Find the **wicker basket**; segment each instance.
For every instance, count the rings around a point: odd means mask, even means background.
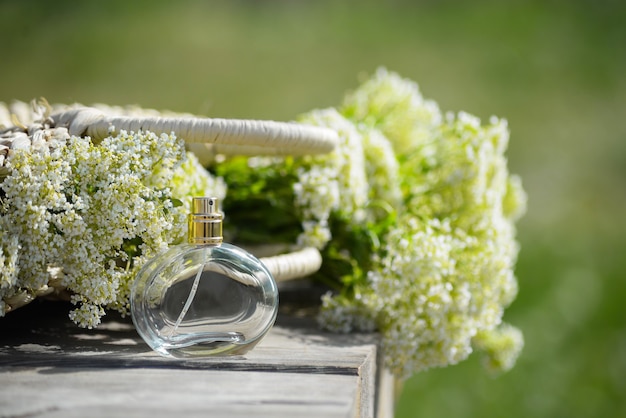
[[[189,149],[195,153],[204,164],[211,162],[219,155],[303,155],[327,153],[334,149],[338,140],[336,132],[329,129],[298,124],[270,121],[200,118],[189,115],[164,114],[151,110],[130,107],[124,108],[104,106],[86,107],[80,105],[51,107],[44,101],[27,105],[21,101],[8,106],[0,103],[0,170],[10,149],[11,141],[34,141],[33,136],[40,130],[64,130],[64,135],[90,136],[95,143],[118,131],[149,131],[159,134],[172,132],[184,139]],[[321,267],[322,257],[316,248],[303,248],[284,254],[262,257],[261,259],[279,282],[309,276]],[[25,305],[37,298],[45,296],[60,299],[69,299],[69,294],[61,284],[62,270],[50,269],[51,280],[41,288],[34,291],[24,291],[5,299],[6,313]],[[51,116],[42,118],[46,113]]]

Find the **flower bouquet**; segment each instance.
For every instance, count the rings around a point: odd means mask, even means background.
[[[185,151],[183,142],[173,134],[159,136],[149,132],[129,133],[124,131],[95,145],[90,138],[70,135],[67,129],[50,127],[46,122],[46,106],[35,105],[35,121],[28,120],[28,114],[22,113],[21,121],[13,120],[22,130],[11,129],[5,132],[0,152],[4,151],[0,181],[0,315],[29,302],[35,297],[53,294],[70,300],[78,307],[70,312],[70,318],[81,327],[96,327],[107,308],[128,314],[130,285],[139,268],[151,257],[171,244],[182,240],[189,196],[208,192],[220,196],[225,195],[225,185],[201,167],[194,155]],[[23,123],[30,123],[30,133]]]
[[[252,243],[292,242],[321,249],[323,264],[313,278],[332,289],[324,296],[318,320],[322,327],[339,332],[378,330],[387,365],[400,378],[431,367],[454,364],[466,358],[475,347],[486,353],[485,366],[494,371],[512,368],[524,342],[520,331],[502,322],[503,311],[516,297],[517,285],[513,270],[518,250],[514,223],[524,212],[526,199],[519,177],[508,174],[505,152],[509,137],[506,121],[494,117],[486,124],[468,113],[442,114],[435,102],[423,98],[414,82],[382,69],[345,98],[341,107],[313,111],[300,117],[299,122],[330,128],[339,133],[340,143],[332,154],[294,158],[230,158],[215,167],[215,173],[229,185],[225,209],[236,241]]]
[[[0,315],[8,311],[17,296],[62,293],[78,306],[69,315],[80,326],[95,327],[107,308],[127,313],[130,281],[149,257],[182,239],[188,196],[210,194],[223,198],[230,239],[242,244],[316,248],[323,256],[310,277],[330,289],[322,298],[318,321],[322,327],[336,332],[379,331],[386,365],[400,378],[431,367],[452,365],[466,358],[475,348],[484,352],[487,368],[500,371],[512,367],[523,344],[522,332],[502,322],[503,311],[516,297],[517,285],[513,272],[519,245],[515,241],[515,222],[525,211],[525,197],[519,177],[509,175],[505,155],[509,132],[505,121],[494,117],[485,124],[469,113],[443,114],[435,102],[423,98],[414,82],[382,69],[345,98],[340,106],[302,115],[297,122],[332,130],[339,138],[333,152],[263,156],[254,151],[245,156],[219,152],[197,153],[202,162],[185,149],[178,135],[188,141],[185,133],[157,135],[147,131],[113,133],[98,143],[47,123],[45,107],[38,109],[38,129],[0,114],[0,124],[13,125],[0,141]],[[29,137],[29,146],[21,150],[15,137]]]

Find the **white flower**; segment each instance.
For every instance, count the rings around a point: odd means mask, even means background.
[[[188,152],[186,158],[182,164],[174,173],[174,175],[168,185],[171,190],[173,196],[178,198],[194,196],[214,196],[221,200],[226,197],[227,187],[222,178],[213,176],[203,168],[196,156],[192,153]],[[189,207],[191,199],[186,199],[184,202]]]
[[[508,324],[502,324],[494,329],[480,332],[475,336],[473,342],[476,347],[484,352],[483,365],[490,371],[497,374],[501,372],[510,370],[514,365],[524,345],[523,335],[520,330]]]
[[[18,278],[19,268],[18,262],[20,246],[19,245],[18,237],[9,233],[6,229],[6,225],[4,225],[4,218],[0,217],[0,316],[4,315],[6,305],[2,302],[2,298],[12,296],[14,293]]]
[[[303,232],[298,239],[299,245],[313,245],[321,250],[332,237],[326,224],[332,213],[338,213],[340,217],[358,222],[364,221],[367,215],[366,208],[369,196],[369,186],[366,171],[363,137],[353,124],[333,109],[312,111],[299,120],[303,123],[331,128],[339,134],[339,144],[335,151],[327,155],[312,157],[305,157],[296,170],[298,181],[293,184],[294,204],[301,217]]]
[[[296,208],[300,209],[304,222],[311,220],[326,222],[330,216],[331,212],[338,210],[340,207],[340,198],[341,192],[339,183],[337,179],[337,171],[335,167],[331,167],[320,165],[314,165],[309,168],[300,167],[297,171],[298,178],[298,182],[293,184],[293,188]]]
[[[369,188],[365,168],[365,157],[363,147],[363,138],[352,122],[346,119],[334,109],[326,109],[311,112],[301,118],[300,122],[333,129],[338,133],[339,143],[336,149],[330,154],[313,158],[310,171],[304,169],[299,172],[300,181],[302,192],[299,197],[303,201],[305,210],[309,210],[309,204],[320,201],[315,188],[322,188],[322,199],[328,198],[333,201],[332,208],[339,211],[347,217],[357,220],[364,220],[365,213],[364,209],[368,200]],[[329,193],[323,194],[326,183],[330,185]],[[336,183],[335,187],[331,184]]]
[[[116,309],[123,314],[128,313],[130,284],[137,270],[153,255],[184,237],[187,209],[182,205],[174,205],[173,200],[188,200],[190,193],[214,194],[207,190],[215,186],[215,193],[224,194],[223,187],[202,168],[193,157],[186,163],[183,143],[173,135],[156,135],[149,132],[129,133],[122,131],[117,136],[104,139],[99,145],[92,144],[89,138],[72,137],[55,148],[39,147],[15,151],[7,163],[10,173],[0,184],[5,197],[0,213],[0,222],[3,226],[0,259],[0,296],[8,295],[6,288],[33,291],[46,285],[50,279],[49,267],[60,267],[63,272],[62,284],[73,293],[72,301],[79,306],[69,315],[81,327],[96,327],[106,308]],[[190,177],[189,185],[184,184],[185,175]],[[171,186],[177,191],[173,197]]]
[[[370,129],[361,124],[363,142],[363,146],[366,163],[365,167],[370,190],[369,196],[370,202],[369,212],[376,220],[377,216],[377,210],[375,205],[388,205],[394,211],[402,210],[403,200],[401,186],[402,180],[399,173],[400,167],[391,143],[381,132],[375,129]]]
[[[488,125],[482,125],[479,118],[464,112],[442,118],[436,105],[423,99],[415,84],[380,69],[375,76],[346,98],[342,112],[357,124],[370,143],[381,145],[381,154],[377,159],[371,145],[366,152],[371,196],[385,196],[380,199],[397,211],[398,218],[385,235],[379,236],[381,245],[372,268],[362,281],[356,274],[337,295],[324,297],[320,321],[327,328],[339,331],[359,329],[362,317],[372,320],[383,337],[382,343],[386,363],[399,377],[407,377],[419,370],[456,363],[468,357],[474,346],[486,350],[491,368],[510,368],[521,347],[521,334],[513,328],[500,328],[504,310],[516,296],[517,286],[513,271],[518,250],[514,222],[524,212],[526,200],[519,178],[509,175],[504,154],[509,138],[506,121],[493,117]],[[381,165],[383,153],[389,154],[383,140],[371,141],[371,133],[378,131],[393,144],[394,153]],[[398,189],[385,188],[385,178],[400,178]],[[394,169],[394,159],[400,167]]]
[[[300,247],[313,247],[321,250],[331,239],[331,232],[326,222],[324,221],[306,221],[302,224],[304,231],[297,237],[297,245]]]
[[[341,113],[350,119],[363,123],[379,130],[392,142],[394,149],[398,155],[402,156],[414,149],[429,143],[432,139],[432,130],[441,123],[442,117],[437,104],[433,101],[424,99],[420,92],[417,84],[410,80],[402,78],[397,74],[380,67],[374,76],[364,83],[355,91],[347,96],[344,101]]]

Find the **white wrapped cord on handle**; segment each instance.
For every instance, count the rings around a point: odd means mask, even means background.
[[[313,247],[308,247],[301,250],[290,253],[268,257],[264,257],[260,259],[272,274],[277,282],[285,281],[305,277],[317,272],[320,268],[322,263],[322,257],[319,251]]]
[[[211,144],[213,154],[276,155],[297,155],[320,154],[331,152],[336,146],[338,141],[337,133],[330,129],[293,123],[271,121],[180,117],[158,117],[110,116],[97,109],[86,107],[67,110],[51,115],[57,127],[63,126],[68,128],[70,135],[89,136],[96,142],[110,135],[115,131],[124,130],[136,132],[140,130],[149,131],[159,134],[173,132],[188,144]]]

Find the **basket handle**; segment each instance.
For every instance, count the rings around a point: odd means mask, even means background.
[[[306,277],[316,272],[320,269],[322,262],[322,256],[316,248],[308,247],[303,249],[289,253],[268,257],[259,258],[272,274],[277,282],[279,282]]]
[[[297,155],[320,154],[331,152],[336,146],[338,141],[337,133],[330,129],[293,123],[271,121],[180,117],[153,117],[110,116],[95,108],[84,107],[64,111],[50,115],[57,127],[67,127],[70,134],[78,136],[90,136],[96,143],[118,130],[136,131],[145,130],[158,134],[174,132],[188,144],[210,144],[212,154],[278,155]]]

